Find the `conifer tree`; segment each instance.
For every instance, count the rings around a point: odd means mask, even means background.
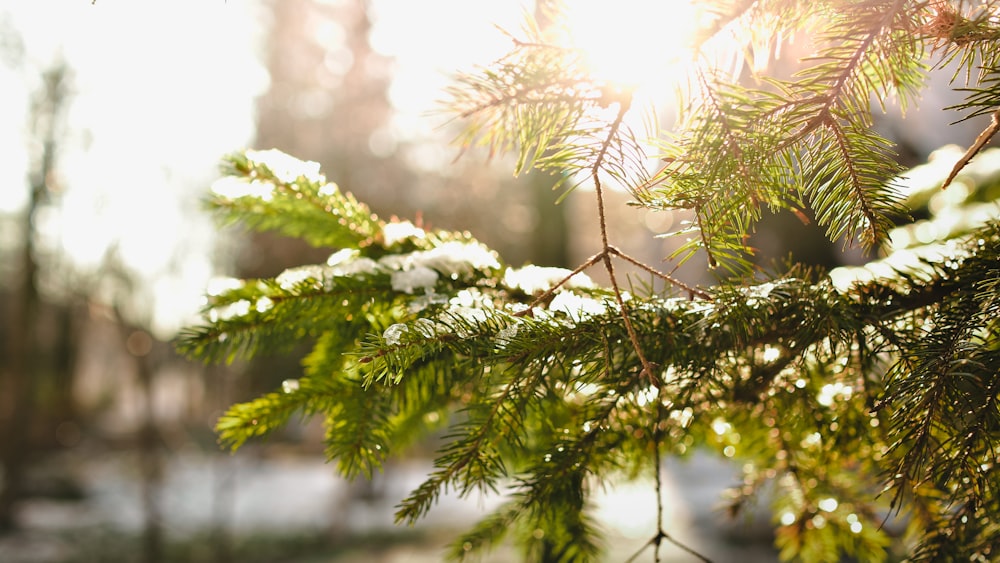
[[[204,324],[190,328],[179,342],[182,352],[207,361],[225,361],[312,344],[300,377],[251,402],[233,406],[217,423],[222,442],[233,448],[275,430],[300,413],[326,422],[326,454],[346,477],[371,476],[392,456],[433,431],[446,435],[430,476],[397,506],[396,520],[410,524],[429,512],[443,491],[504,493],[506,502],[454,542],[449,554],[460,561],[510,539],[533,561],[591,561],[601,559],[601,536],[589,510],[591,494],[602,482],[655,476],[657,499],[661,458],[705,447],[742,462],[742,485],[727,494],[734,514],[767,490],[782,559],[801,561],[881,561],[901,555],[913,561],[991,561],[1000,557],[1000,475],[996,469],[1000,419],[1000,223],[996,222],[1000,154],[983,148],[1000,127],[1000,1],[884,0],[716,0],[707,4],[683,101],[683,115],[674,131],[657,131],[658,154],[623,119],[634,107],[631,93],[590,75],[581,55],[550,30],[527,24],[505,57],[475,72],[458,76],[445,104],[464,128],[459,145],[517,155],[517,172],[539,168],[594,189],[602,246],[573,271],[534,265],[513,268],[468,233],[424,229],[408,221],[385,221],[320,174],[318,166],[275,151],[249,151],[228,157],[211,203],[221,216],[256,229],[270,229],[334,251],[327,263],[290,269],[273,279],[240,280],[208,298]],[[952,63],[955,86],[966,93],[954,119],[982,120],[985,131],[967,149],[903,173],[891,145],[872,125],[889,97],[917,104],[926,75]],[[636,259],[609,241],[604,196],[611,182],[629,191],[638,207],[690,212],[691,222],[666,235],[681,237],[674,261],[701,260],[720,280],[709,287],[690,286]],[[879,253],[865,266],[824,271],[796,266],[770,273],[754,268],[746,241],[763,212],[809,210],[831,239]],[[767,52],[780,38],[808,32],[817,50],[794,77],[756,76],[749,82],[705,53],[734,29],[744,30],[738,56]],[[636,290],[615,269],[626,262],[666,282],[664,291]],[[662,542],[684,543],[664,527],[660,518],[644,551],[657,561]],[[604,269],[611,283],[602,288],[587,276],[591,269]]]

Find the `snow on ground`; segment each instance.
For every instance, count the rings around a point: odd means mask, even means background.
[[[169,537],[184,538],[221,524],[237,535],[258,532],[327,532],[343,535],[393,531],[393,506],[420,483],[431,467],[430,461],[407,461],[394,464],[370,484],[346,482],[334,475],[334,468],[319,459],[297,456],[253,456],[246,452],[235,456],[183,454],[167,458],[160,495],[164,529]],[[67,546],[49,540],[62,531],[99,527],[135,534],[143,530],[142,485],[135,457],[106,456],[84,460],[78,473],[89,496],[82,502],[33,500],[24,504],[21,515],[26,529],[17,535],[0,537],[0,561],[15,563],[53,563],[64,559]],[[750,522],[725,522],[717,511],[720,491],[735,480],[735,467],[710,456],[697,454],[686,460],[665,460],[664,467],[665,527],[672,537],[716,561],[767,562],[776,561],[765,513]],[[652,482],[624,483],[596,495],[597,515],[608,535],[609,561],[623,561],[645,544],[655,531],[656,508]],[[462,530],[500,504],[500,499],[444,495],[416,530]],[[426,546],[401,545],[380,552],[380,562],[438,561],[441,553]],[[697,560],[666,541],[661,549],[661,561],[678,563]],[[485,561],[510,561],[511,552],[500,552]],[[652,561],[649,549],[636,561]],[[354,561],[346,555],[336,561]]]

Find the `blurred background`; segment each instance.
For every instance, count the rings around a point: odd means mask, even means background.
[[[288,239],[217,228],[202,205],[222,155],[245,148],[274,148],[322,164],[325,175],[384,216],[420,217],[426,226],[471,231],[511,263],[574,266],[599,249],[592,198],[577,192],[556,206],[551,177],[534,174],[513,178],[512,163],[473,153],[462,158],[447,144],[455,133],[436,103],[453,72],[497,59],[511,44],[494,26],[517,31],[533,3],[456,0],[256,0],[155,2],[151,0],[0,0],[0,484],[0,562],[165,561],[437,561],[449,535],[489,509],[496,499],[447,499],[417,528],[393,528],[392,508],[428,471],[433,448],[394,462],[372,482],[344,483],[322,459],[322,429],[307,420],[233,455],[219,451],[211,426],[227,406],[273,389],[298,372],[298,357],[279,357],[221,367],[196,365],[174,355],[171,342],[182,326],[196,321],[202,294],[223,276],[271,277],[290,266],[325,260],[328,253]],[[667,462],[668,530],[678,539],[721,561],[737,553],[747,561],[774,561],[767,516],[731,523],[715,512],[719,492],[736,478],[733,467],[696,453],[692,460]],[[602,493],[597,510],[609,533],[610,560],[624,560],[654,534],[655,505],[649,484],[638,483]],[[948,90],[933,88],[923,110],[885,119],[879,126],[899,141],[902,161],[913,165],[941,144],[974,140],[977,126],[947,129]],[[788,255],[829,266],[861,259],[838,253],[813,226],[775,216],[755,238],[764,261]],[[620,192],[610,202],[615,243],[655,265],[670,252],[669,242],[652,237],[683,218],[628,208]],[[704,265],[693,259],[678,275],[705,284]],[[692,561],[681,549],[664,546],[664,561]],[[512,561],[512,553],[500,551],[489,560]]]

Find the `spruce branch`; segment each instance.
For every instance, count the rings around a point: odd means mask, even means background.
[[[316,163],[300,161],[276,150],[233,153],[223,162],[222,172],[226,175],[213,186],[213,196],[209,203],[221,218],[228,222],[243,221],[250,227],[259,230],[276,230],[287,236],[300,238],[314,246],[336,248],[366,246],[381,229],[383,223],[366,207],[349,194],[342,193],[336,184],[327,182]]]
[[[773,482],[776,543],[784,559],[883,561],[891,538],[879,520],[899,510],[912,519],[907,538],[916,559],[991,558],[1000,534],[996,439],[1000,434],[998,327],[1000,235],[988,182],[965,170],[977,186],[959,208],[927,205],[928,219],[893,229],[905,215],[892,146],[872,130],[871,100],[913,98],[927,69],[921,63],[925,46],[940,40],[944,58],[996,62],[995,3],[890,0],[722,2],[705,42],[737,22],[765,26],[741,39],[751,53],[796,30],[817,29],[818,53],[793,80],[763,80],[756,89],[735,83],[707,57],[701,58],[677,134],[664,134],[661,171],[648,174],[645,149],[625,123],[633,98],[588,75],[577,50],[547,44],[535,30],[492,66],[459,79],[449,104],[466,126],[458,142],[517,154],[516,169],[542,168],[594,186],[601,248],[573,270],[509,267],[469,236],[381,220],[324,180],[314,166],[265,151],[231,158],[232,181],[217,185],[221,215],[339,248],[328,264],[290,270],[275,280],[254,280],[210,297],[204,324],[185,333],[180,346],[186,353],[210,360],[245,357],[310,340],[304,376],[286,389],[234,407],[219,423],[223,441],[234,447],[271,431],[298,413],[325,417],[327,454],[347,476],[368,475],[424,434],[443,429],[443,442],[427,480],[397,507],[397,519],[410,523],[426,514],[445,491],[508,493],[508,501],[450,549],[461,560],[510,538],[535,560],[594,560],[602,545],[588,508],[592,488],[612,475],[634,478],[654,466],[658,529],[632,560],[652,547],[655,561],[665,540],[688,550],[664,529],[660,455],[701,445],[741,460],[745,479],[730,504],[734,513]],[[831,238],[877,246],[890,237],[897,247],[862,267],[823,272],[754,273],[744,244],[763,210],[801,209],[808,204]],[[737,273],[708,290],[681,282],[611,245],[605,196],[615,180],[650,210],[684,210],[693,221],[674,234],[689,235],[674,259],[704,248],[711,264]],[[996,128],[995,63],[977,75],[961,108],[994,120],[954,170],[990,166],[984,146]],[[630,295],[621,284],[618,259],[668,282],[662,294]],[[596,287],[584,274],[598,264],[610,277],[607,288]],[[932,197],[927,190],[909,190],[906,203],[919,206]]]

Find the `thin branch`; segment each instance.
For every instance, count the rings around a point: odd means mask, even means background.
[[[530,303],[529,307],[522,311],[517,312],[512,316],[519,317],[527,315],[534,307],[550,298],[559,288],[563,286],[576,275],[580,273],[605,258],[607,250],[601,252],[592,256],[586,261],[575,269]]]
[[[699,288],[691,286],[680,280],[670,275],[653,268],[623,252],[615,246],[610,246],[607,251],[639,268],[672,284],[687,292],[691,296],[696,296],[703,299],[712,300],[712,296],[707,292]]]
[[[1000,108],[991,114],[991,122],[978,136],[975,141],[954,166],[951,172],[942,185],[942,190],[948,187],[961,170],[965,168],[968,164],[989,142],[1000,130]]]
[[[654,458],[655,486],[657,502],[657,515],[656,520],[657,534],[655,540],[654,562],[659,563],[660,559],[659,549],[664,528],[663,519],[663,492],[661,471],[662,471],[661,449],[662,435],[663,431],[661,427],[663,420],[663,401],[664,387],[659,387],[657,395],[657,407],[656,426],[653,433],[654,443]]]
[[[832,115],[827,113],[823,123],[832,133],[850,178],[850,185],[855,193],[863,214],[867,223],[867,237],[874,246],[878,239],[878,216],[871,206],[864,191],[864,186],[855,161],[851,156],[849,142],[843,129]]]
[[[718,266],[718,262],[715,257],[711,249],[711,245],[704,226],[704,221],[702,217],[701,207],[701,203],[696,203],[694,207],[695,218],[698,225],[699,234],[702,240],[702,245],[707,255],[707,260],[710,267],[714,268]]]
[[[725,140],[722,145],[736,163],[742,178],[748,181],[755,176],[749,169],[745,160],[740,138],[730,125],[724,109],[717,98],[714,91],[710,87],[702,69],[698,70],[698,79],[704,91],[706,102],[710,104],[713,112],[719,115],[719,121]],[[759,208],[760,200],[757,188],[751,187],[750,192],[751,202]]]
[[[603,162],[612,141],[616,136],[624,117],[631,105],[631,97],[621,101],[619,111],[604,140],[591,168],[591,175],[595,188],[596,193],[600,228],[603,250],[602,248],[603,261],[618,305],[620,309],[622,319],[632,345],[642,366],[643,373],[653,385],[659,386],[659,378],[655,375],[653,366],[648,360],[642,350],[637,333],[632,323],[627,307],[617,280],[610,254],[611,247],[608,237],[605,202],[603,196],[604,192],[599,175]]]
[[[712,560],[703,555],[694,549],[680,542],[665,531],[661,530],[658,535],[661,540],[664,539],[671,543],[676,547],[696,558],[704,563],[713,563]],[[656,543],[660,543],[658,539]]]

